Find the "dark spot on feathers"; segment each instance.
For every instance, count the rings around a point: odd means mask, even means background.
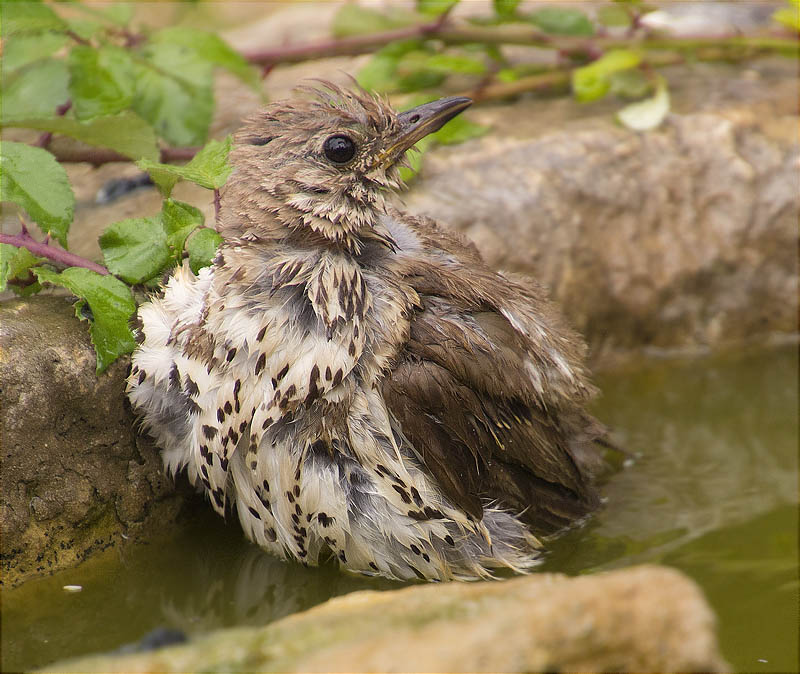
[[[295,499],[294,496],[291,491],[287,491],[286,494],[286,496],[288,500],[290,503],[294,503]]]
[[[356,350],[355,343],[351,341],[348,348],[348,353],[352,358],[355,354]]]
[[[270,491],[270,487],[269,483],[266,479],[264,480],[263,481],[262,486],[265,491],[268,492]]]
[[[327,381],[331,381],[332,377],[332,373],[330,367],[331,366],[326,366],[325,377]]]
[[[418,555],[420,554],[420,550],[419,547],[414,544],[412,544],[411,543],[410,548],[414,554]]]
[[[410,565],[409,567],[415,574],[420,580],[426,580],[425,576],[417,569],[413,566]]]
[[[229,349],[226,356],[226,360],[227,362],[231,362],[234,358],[236,354],[237,350],[235,347],[230,349]]]
[[[207,425],[202,425],[202,431],[204,435],[207,439],[211,440],[216,436],[218,432],[218,428]]]
[[[212,492],[212,496],[216,505],[220,508],[224,506],[224,499],[222,489],[218,487]]]
[[[254,459],[250,461],[249,465],[251,470],[254,471],[257,469],[258,464],[256,459]]]
[[[224,410],[226,414],[231,414],[233,410],[232,405],[230,401],[226,401],[224,406]]]
[[[424,504],[417,489],[413,486],[411,486],[410,489],[412,497],[416,506],[420,507]]]
[[[289,364],[288,363],[283,366],[283,367],[277,374],[277,381],[279,382],[285,377],[288,372],[289,368]]]
[[[299,481],[301,476],[301,472],[299,467],[298,467],[295,472],[295,473],[294,477],[295,481]]]
[[[337,555],[339,559],[342,563],[346,563],[347,561],[345,553],[343,550],[340,550]]]
[[[257,334],[256,338],[257,342],[261,342],[264,338],[267,327],[263,326],[259,331]]]
[[[241,387],[241,380],[237,379],[234,385],[233,392],[234,399],[238,402],[238,395],[240,391]]]
[[[319,374],[320,374],[318,365],[314,364],[310,374],[310,382],[311,382],[315,383],[319,378]]]
[[[266,529],[265,533],[267,538],[270,542],[275,542],[277,537],[276,532],[274,528],[270,527],[270,528]]]
[[[333,523],[335,518],[328,516],[325,512],[320,512],[317,517],[320,524],[324,527],[328,527]]]
[[[201,464],[201,472],[203,476],[207,479],[209,478],[207,467],[204,463],[202,466]]]
[[[427,517],[431,519],[444,519],[444,514],[440,511],[429,506],[425,506],[424,512]]]
[[[256,509],[252,507],[248,507],[249,512],[255,517],[260,520],[261,520],[261,516],[260,515]]]
[[[179,389],[181,388],[180,381],[180,376],[178,370],[177,364],[173,363],[170,369],[169,376],[169,382],[170,388]]]
[[[373,562],[369,562],[369,565],[373,570],[378,571],[378,569],[377,565]]]
[[[338,386],[341,382],[343,377],[343,373],[342,368],[338,369],[334,377],[333,382],[333,387]]]
[[[407,513],[408,516],[416,520],[420,521],[428,519],[428,518],[424,513],[419,511],[409,510]]]
[[[430,558],[428,554],[427,553],[423,553],[422,555],[423,559],[427,562],[430,562]]]
[[[239,434],[244,433],[244,432],[247,427],[247,421],[242,421],[239,426]]]
[[[295,511],[298,516],[302,515],[303,512],[302,509],[299,504],[296,503],[295,506]]]
[[[220,461],[220,466],[223,471],[226,472],[228,467],[229,462],[229,458],[222,458]]]
[[[299,485],[294,485],[293,492],[295,496],[295,497],[299,497],[300,493],[300,489]]]
[[[191,398],[187,398],[186,402],[189,414],[196,415],[202,412],[202,408]]]
[[[255,368],[255,375],[257,375],[264,369],[266,362],[266,354],[262,352],[257,361]]]
[[[144,381],[146,377],[146,373],[143,369],[139,374],[137,381],[140,386]]]
[[[454,546],[455,546],[455,543],[451,535],[449,535],[449,534],[445,536],[444,539],[449,545]]]
[[[187,375],[184,378],[184,390],[189,396],[194,397],[199,394],[199,388],[195,382]]]
[[[272,419],[268,417],[267,417],[262,424],[262,430],[266,430],[272,423]]]
[[[292,521],[296,524],[299,524],[299,519],[298,515],[293,513],[291,516]]]
[[[222,408],[218,408],[217,413],[217,418],[220,423],[224,422],[225,416],[225,414]]]
[[[397,485],[392,485],[394,490],[400,495],[404,503],[409,504],[411,503],[411,499],[405,490],[401,487]]]

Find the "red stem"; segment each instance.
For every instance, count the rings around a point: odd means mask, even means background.
[[[56,248],[35,240],[28,234],[26,229],[19,235],[0,234],[0,242],[17,247],[24,247],[35,255],[45,258],[53,262],[69,267],[83,267],[102,275],[110,275],[108,269],[92,261],[59,248]]]
[[[71,148],[50,149],[59,162],[82,163],[87,163],[97,166],[107,163],[118,162],[133,162],[131,158],[109,149],[93,148],[69,147]],[[161,148],[160,155],[160,162],[165,163],[173,161],[189,161],[200,149],[196,147],[172,148]]]

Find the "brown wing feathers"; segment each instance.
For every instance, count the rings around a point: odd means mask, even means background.
[[[470,259],[469,278],[465,269],[416,266],[410,279],[425,308],[412,319],[410,337],[391,375],[383,382],[384,399],[421,458],[448,497],[475,518],[482,514],[481,502],[494,501],[517,512],[540,533],[555,530],[594,508],[598,501],[584,468],[599,456],[592,442],[605,432],[601,425],[582,411],[582,403],[592,390],[583,380],[579,363],[576,368],[577,385],[571,390],[548,386],[537,388],[526,360],[544,372],[553,363],[501,313],[502,308],[480,298],[480,278],[491,284],[503,282],[502,292],[490,287],[492,298],[517,296],[516,308],[522,316],[537,301],[547,310],[544,298],[530,297],[531,289],[491,273],[479,260]],[[557,324],[549,337],[566,339]],[[567,354],[569,365],[577,361],[575,354]]]

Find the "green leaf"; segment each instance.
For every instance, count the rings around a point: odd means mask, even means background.
[[[166,242],[176,263],[181,260],[186,239],[194,230],[204,225],[204,216],[200,210],[189,204],[171,199],[165,199],[162,209],[162,223],[167,236]]]
[[[40,33],[46,31],[66,31],[68,26],[49,6],[40,2],[28,1],[9,2],[2,2],[2,32],[4,38],[17,33]]]
[[[117,278],[109,275],[102,275],[87,269],[76,267],[68,268],[59,274],[45,268],[38,267],[33,270],[40,282],[53,284],[66,288],[81,299],[87,301],[93,316],[90,328],[90,335],[97,357],[97,374],[101,373],[120,355],[133,351],[136,344],[128,323],[136,308],[130,288]]]
[[[126,50],[113,46],[105,46],[98,49],[86,46],[79,45],[72,48],[68,58],[68,63],[70,74],[70,92],[75,116],[82,121],[96,117],[112,115],[128,108],[133,101],[134,87],[134,72],[132,58]]]
[[[9,78],[3,78],[3,93],[0,119],[4,122],[9,120],[53,116],[57,108],[69,99],[68,84],[69,76],[66,64],[55,59],[35,62],[17,71]]]
[[[47,119],[22,119],[6,123],[4,125],[36,129],[64,135],[74,138],[90,145],[109,148],[135,160],[142,158],[157,160],[160,155],[155,133],[151,126],[132,111],[125,111],[115,115],[104,117],[98,117],[84,123],[69,117],[54,117]]]
[[[614,73],[636,67],[641,61],[641,57],[638,53],[628,50],[611,50],[597,60],[572,72],[572,86],[575,97],[578,101],[587,102],[599,99],[606,95],[611,87],[610,76]]]
[[[157,133],[171,143],[179,147],[204,144],[212,117],[214,103],[213,94],[213,66],[206,61],[199,59],[195,51],[187,47],[165,43],[149,45],[143,52],[146,61],[135,63],[136,86],[133,107],[138,114],[153,125]]]
[[[467,57],[444,53],[439,53],[431,56],[427,59],[426,65],[428,69],[437,72],[452,73],[475,74],[482,74],[486,72],[486,64],[479,60]]]
[[[19,143],[3,141],[0,147],[0,201],[15,203],[24,209],[41,228],[56,238],[63,247],[67,248],[67,232],[73,219],[75,198],[64,169],[56,160],[54,156],[45,150]]]
[[[27,249],[23,247],[17,247],[7,244],[0,244],[0,292],[5,291],[9,280],[20,279],[27,277],[30,272],[31,267],[42,262],[44,258],[40,258],[34,255]]]
[[[190,237],[186,246],[189,254],[189,263],[193,272],[197,274],[201,268],[210,265],[216,253],[217,248],[223,241],[222,237],[215,231],[209,228],[200,228]]]
[[[129,2],[116,2],[106,7],[94,7],[89,5],[85,2],[71,0],[71,7],[86,14],[100,19],[105,22],[109,22],[122,27],[127,27],[133,17],[134,11],[133,3]]]
[[[617,112],[617,119],[627,128],[637,131],[643,131],[653,129],[660,125],[670,110],[670,99],[665,80],[661,79],[658,85],[654,96],[639,102],[630,104]]]
[[[611,74],[609,78],[610,86],[610,93],[622,98],[633,99],[640,99],[647,95],[652,89],[652,83],[642,71],[638,68],[615,72]]]
[[[612,27],[629,27],[632,21],[630,14],[618,5],[606,5],[601,7],[597,11],[597,17],[602,25]]]
[[[169,27],[154,34],[151,39],[151,43],[167,43],[184,47],[193,50],[198,59],[226,69],[247,84],[257,90],[261,89],[261,81],[257,70],[248,63],[241,54],[233,49],[216,34],[191,28],[177,27]]]
[[[398,78],[397,74],[398,66],[401,57],[411,52],[422,51],[422,41],[413,39],[391,42],[374,54],[370,61],[359,71],[357,78],[359,85],[368,90],[385,92],[397,90],[398,86]]]
[[[68,40],[67,35],[56,33],[44,33],[37,35],[17,35],[5,42],[3,48],[2,68],[4,77],[16,70],[33,62],[46,59],[65,45]]]
[[[137,163],[140,168],[150,173],[152,179],[160,188],[167,197],[177,181],[181,179],[188,180],[208,189],[218,189],[224,185],[232,169],[227,160],[233,141],[229,135],[222,141],[211,141],[189,162],[183,166],[178,166],[143,160]]]
[[[160,215],[155,217],[128,219],[111,224],[99,238],[100,247],[103,253],[106,266],[111,272],[130,284],[141,283],[157,275],[166,267],[170,260],[170,251],[167,244],[167,237]]]
[[[448,10],[459,2],[459,0],[416,0],[417,9],[421,14],[432,15],[438,15]]]
[[[470,139],[480,137],[489,131],[489,127],[477,124],[463,117],[456,117],[448,122],[438,131],[431,135],[437,142],[443,145],[449,145],[461,143]]]
[[[518,6],[521,0],[493,0],[493,7],[496,15],[503,19],[508,19],[514,17]]]
[[[546,7],[538,10],[529,16],[529,20],[535,24],[543,31],[550,34],[585,36],[593,35],[595,31],[592,23],[586,15],[580,10],[569,8]]]
[[[797,32],[800,32],[800,2],[797,0],[789,0],[788,6],[776,10],[772,16],[773,20]]]
[[[337,13],[334,18],[331,31],[334,37],[343,37],[387,31],[396,28],[411,25],[417,22],[418,18],[415,14],[402,9],[392,8],[382,12],[360,6],[354,3],[345,3]]]

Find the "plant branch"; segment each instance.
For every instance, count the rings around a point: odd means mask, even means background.
[[[592,38],[549,35],[532,25],[510,24],[490,27],[466,25],[452,25],[444,21],[443,17],[436,21],[378,33],[243,52],[243,56],[252,63],[261,65],[297,62],[327,57],[364,54],[396,40],[419,38],[437,39],[449,44],[483,43],[488,44],[508,44],[555,48],[566,53],[582,53],[587,51],[617,48],[640,48],[646,50],[690,51],[703,48],[746,49],[757,51],[775,51],[796,55],[800,49],[798,38],[766,35],[743,36],[739,35],[681,38],[629,38],[596,37]]]
[[[70,147],[66,148],[49,149],[59,162],[72,163],[87,163],[97,166],[108,163],[129,162],[135,161],[127,156],[109,149],[88,147]],[[160,149],[160,162],[165,163],[190,160],[201,148],[193,147],[175,148],[170,147]]]
[[[110,273],[107,268],[92,261],[59,248],[51,246],[46,243],[37,241],[28,233],[24,227],[22,232],[16,235],[0,234],[0,242],[17,247],[24,247],[36,256],[43,257],[57,264],[69,267],[84,267],[104,276]]]

